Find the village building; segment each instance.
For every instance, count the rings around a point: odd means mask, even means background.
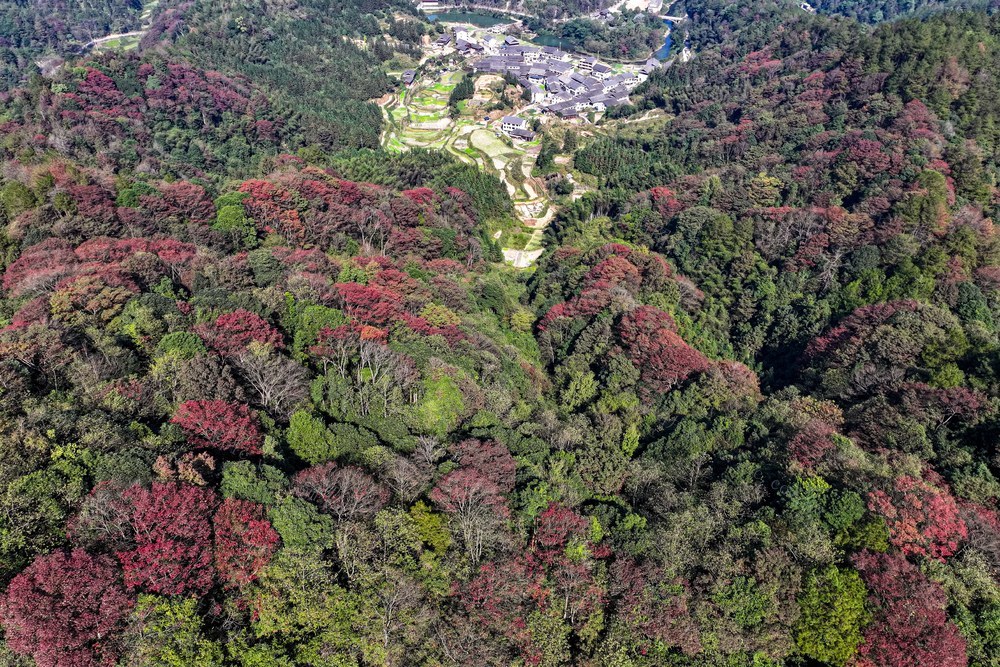
[[[517,116],[504,116],[501,121],[501,128],[505,133],[509,133],[515,130],[527,130],[528,125],[526,120]]]
[[[568,62],[571,58],[570,54],[555,47],[549,46],[544,46],[541,50],[541,58],[552,61],[559,61]]]
[[[604,63],[598,62],[592,68],[592,76],[600,80],[604,80],[615,74],[612,68]]]
[[[644,77],[648,77],[651,73],[660,67],[660,61],[654,58],[649,58],[645,63],[641,69],[640,67],[639,74]]]
[[[515,129],[508,132],[509,136],[514,139],[526,141],[530,141],[534,139],[536,135],[535,133],[529,130],[525,129]]]
[[[474,55],[482,53],[486,50],[483,45],[476,42],[469,41],[462,39],[456,39],[456,49],[460,55]]]
[[[578,112],[575,103],[571,101],[567,101],[549,106],[547,110],[564,119],[574,118],[578,116]]]
[[[503,34],[510,30],[516,26],[518,22],[514,22],[506,24],[499,24],[492,26],[487,29],[487,32],[497,35]]]

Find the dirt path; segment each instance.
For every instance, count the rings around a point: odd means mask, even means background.
[[[117,39],[125,38],[126,37],[141,36],[146,34],[147,30],[143,29],[143,30],[134,31],[122,33],[115,33],[91,41],[84,47],[91,47]]]
[[[81,47],[83,51],[88,51],[94,48],[119,39],[134,37],[142,38],[148,32],[152,19],[154,13],[159,4],[159,0],[151,0],[144,3],[143,9],[140,15],[141,27],[139,30],[128,32],[110,34],[99,38],[95,38]]]

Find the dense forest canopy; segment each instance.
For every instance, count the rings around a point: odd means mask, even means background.
[[[412,53],[425,28],[407,7],[360,3],[196,2],[164,6],[135,52],[81,55],[53,71],[14,80],[0,102],[0,662],[20,667],[188,665],[220,667],[532,666],[637,667],[997,667],[1000,657],[1000,243],[993,221],[1000,212],[1000,19],[988,10],[944,11],[871,26],[770,0],[688,0],[693,59],[655,72],[615,117],[545,146],[571,161],[587,191],[558,210],[536,268],[523,272],[504,265],[493,235],[513,218],[513,205],[501,180],[439,152],[378,150],[382,115],[370,101],[395,88],[386,63]],[[18,23],[19,39],[44,41],[41,29]],[[873,21],[884,4],[856,4]]]
[[[559,38],[562,44],[572,47],[576,51],[587,53],[613,60],[644,60],[663,45],[665,29],[662,20],[648,14],[625,11],[612,19],[571,18],[554,26],[544,19],[529,20],[526,25],[537,29],[543,34],[553,34]]]
[[[849,0],[819,0],[811,5],[820,13],[837,14],[853,18],[864,23],[876,23],[893,20],[907,16],[920,15],[924,16],[942,11],[996,8],[995,0],[887,0],[880,2]]]

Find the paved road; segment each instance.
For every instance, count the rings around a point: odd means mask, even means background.
[[[505,260],[510,263],[516,268],[527,268],[544,253],[544,249],[539,249],[532,251],[505,249],[503,251]]]

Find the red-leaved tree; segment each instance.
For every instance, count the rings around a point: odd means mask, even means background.
[[[213,323],[196,327],[196,333],[203,338],[208,346],[223,355],[234,355],[242,351],[252,342],[269,345],[280,350],[283,346],[282,334],[263,318],[256,314],[240,308],[232,313],[220,315]]]
[[[213,520],[215,539],[215,566],[220,579],[226,588],[238,588],[255,580],[258,572],[267,565],[277,548],[279,536],[265,516],[264,507],[256,503],[231,498],[223,501]]]
[[[548,593],[543,584],[543,573],[536,568],[527,565],[518,559],[503,563],[488,563],[481,565],[466,585],[457,589],[458,601],[463,613],[455,620],[459,623],[468,623],[479,629],[503,638],[512,644],[514,650],[526,658],[526,664],[538,664],[539,647],[534,646],[532,634],[526,621],[532,610],[543,606]]]
[[[195,400],[181,403],[170,422],[180,426],[187,436],[189,441],[195,446],[248,455],[260,455],[263,441],[258,420],[254,414],[247,406],[219,400]]]
[[[214,577],[212,559],[212,527],[211,520],[217,501],[215,494],[211,491],[200,487],[169,483],[153,483],[150,489],[137,485],[126,490],[121,496],[132,506],[131,520],[134,542],[133,548],[117,552],[124,569],[125,581],[128,586],[166,595],[204,595],[212,585]]]
[[[609,548],[591,541],[591,521],[576,511],[553,502],[536,519],[534,533],[526,559],[530,562],[544,568],[548,573],[547,581],[553,592],[553,603],[562,609],[562,615],[578,633],[591,624],[602,608],[606,598],[606,589],[597,576],[597,560],[611,555]]]
[[[458,532],[472,561],[478,563],[488,548],[501,541],[504,536],[504,525],[509,514],[505,498],[496,482],[475,468],[461,467],[445,475],[430,493],[431,500],[446,513]]]
[[[654,649],[656,643],[671,647],[677,646],[684,654],[693,655],[702,649],[699,630],[688,608],[689,592],[682,582],[666,577],[662,569],[650,563],[639,564],[630,559],[620,559],[611,566],[611,593],[615,599],[614,608],[618,617],[624,619],[628,628],[636,633],[637,648],[643,653]]]
[[[18,653],[31,656],[39,667],[87,667],[115,664],[117,657],[117,638],[123,630],[134,601],[127,593],[121,581],[121,571],[114,559],[108,556],[92,556],[80,548],[68,553],[60,551],[39,557],[12,580],[0,608],[7,644]]]
[[[792,458],[802,466],[808,469],[813,468],[818,463],[830,452],[836,448],[834,438],[836,431],[831,425],[820,419],[815,418],[809,420],[789,441],[788,448]]]
[[[584,285],[588,287],[597,287],[602,289],[619,288],[625,289],[634,294],[638,292],[642,282],[638,268],[628,260],[618,255],[611,255],[593,267],[584,278]]]
[[[946,490],[936,488],[923,480],[905,475],[896,479],[890,491],[877,490],[869,494],[868,505],[871,510],[884,516],[890,532],[891,542],[905,553],[926,556],[943,560],[957,551],[960,542],[967,537],[967,528],[959,513],[955,500]]]
[[[513,491],[515,483],[516,462],[506,446],[494,440],[467,439],[456,445],[453,450],[456,458],[461,466],[472,468],[476,470],[493,481],[502,493],[509,493]]]
[[[858,652],[857,667],[964,667],[968,663],[965,640],[954,623],[948,620],[945,611],[947,600],[941,586],[926,579],[919,569],[899,554],[878,554],[865,551],[855,556],[854,562],[871,591],[870,601],[875,608],[874,619],[867,629]]]
[[[695,373],[705,371],[710,365],[708,359],[702,354],[688,345],[675,331],[674,322],[668,314],[650,306],[641,306],[625,314],[619,323],[618,332],[624,349],[629,359],[639,370],[647,391],[657,393],[668,391]]]
[[[13,297],[46,291],[66,277],[74,274],[78,269],[78,261],[72,250],[72,245],[61,239],[50,238],[23,251],[20,257],[8,266],[4,273],[2,284],[3,288],[10,291]]]

